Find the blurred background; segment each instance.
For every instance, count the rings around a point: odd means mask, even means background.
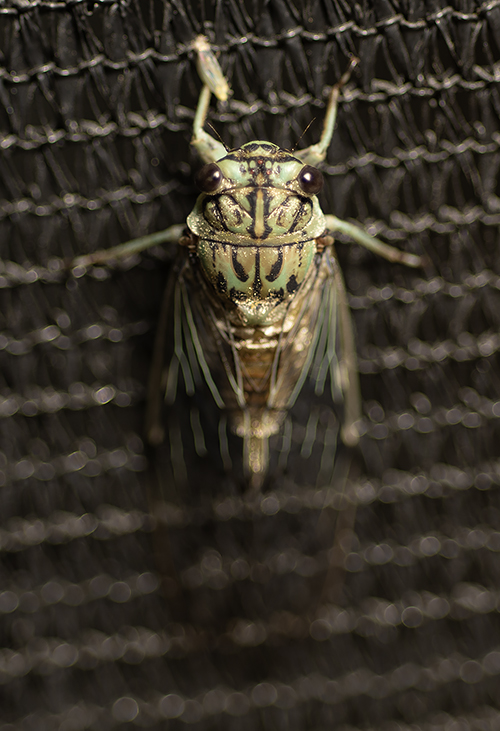
[[[493,729],[499,726],[500,376],[500,264],[498,171],[500,163],[500,1],[374,0],[354,4],[337,0],[77,2],[3,0],[0,6],[0,546],[0,731],[69,731],[131,728],[293,731],[338,729]],[[205,500],[205,483],[193,484],[191,501],[166,507],[156,539],[147,496],[162,467],[162,458],[148,453],[143,440],[146,386],[162,293],[173,253],[157,249],[113,268],[99,268],[79,279],[68,278],[65,267],[70,258],[184,221],[196,198],[192,173],[200,166],[188,143],[200,85],[190,44],[200,32],[209,36],[235,93],[226,106],[212,104],[209,120],[229,147],[262,138],[293,148],[313,118],[298,147],[318,140],[327,92],[345,70],[351,53],[361,61],[340,101],[337,130],[323,170],[327,181],[321,200],[324,211],[357,222],[394,245],[430,258],[426,272],[389,264],[355,245],[338,245],[356,329],[364,419],[349,490],[355,536],[331,543],[338,498],[334,485],[308,485],[308,470],[293,472],[250,506],[229,478]],[[162,577],[171,541],[183,558],[180,608]],[[332,545],[344,568],[332,575]]]

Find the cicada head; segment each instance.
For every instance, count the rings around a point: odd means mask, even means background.
[[[233,303],[245,324],[257,325],[274,321],[303,282],[309,270],[316,251],[315,239],[325,232],[325,220],[316,195],[322,187],[322,173],[273,144],[258,141],[248,143],[219,160],[205,165],[197,174],[197,183],[202,192],[187,222],[189,229],[198,238],[197,253],[204,274],[223,300]]]

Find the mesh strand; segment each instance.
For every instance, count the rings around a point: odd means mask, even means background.
[[[498,364],[500,304],[499,92],[500,2],[343,2],[191,3],[178,1],[144,3],[1,3],[0,121],[3,141],[0,162],[0,356],[1,578],[0,729],[198,728],[205,729],[457,728],[498,728],[500,656],[498,593],[500,515],[498,510],[500,385]],[[355,539],[348,547],[343,591],[327,598],[319,593],[329,555],[311,540],[336,505],[334,491],[309,489],[267,492],[252,510],[240,499],[214,502],[209,516],[193,507],[169,511],[162,520],[198,557],[184,572],[185,600],[179,613],[162,590],[155,554],[164,555],[161,535],[154,540],[147,498],[150,477],[142,440],[146,383],[159,307],[171,254],[157,250],[134,261],[75,280],[66,278],[63,263],[76,254],[105,248],[185,220],[196,198],[191,172],[199,165],[188,143],[199,87],[189,44],[200,31],[210,35],[235,92],[226,108],[212,106],[210,120],[230,147],[258,138],[293,147],[313,117],[317,118],[298,145],[310,145],[319,135],[326,88],[340,78],[353,52],[361,62],[341,100],[336,134],[325,165],[324,211],[359,222],[396,245],[428,256],[433,264],[425,273],[392,266],[353,245],[338,246],[355,322],[365,417],[352,500],[357,505]]]

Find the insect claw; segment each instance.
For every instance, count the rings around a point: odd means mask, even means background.
[[[338,90],[342,89],[348,82],[355,67],[357,67],[360,62],[359,58],[353,55],[350,58],[349,65],[348,69],[344,73],[334,87]]]
[[[401,258],[395,258],[395,260],[412,268],[425,268],[430,263],[429,259],[425,256],[420,256],[412,254],[405,252],[401,252]]]

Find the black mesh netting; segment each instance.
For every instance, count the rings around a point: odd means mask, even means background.
[[[325,731],[333,728],[492,729],[500,727],[499,550],[500,286],[498,169],[500,165],[500,1],[445,0],[332,0],[80,2],[0,2],[0,226],[2,263],[0,273],[1,574],[0,731],[70,731],[126,728]],[[256,504],[237,496],[212,498],[210,510],[180,504],[165,510],[166,535],[155,534],[147,506],[152,463],[142,443],[146,383],[161,295],[171,255],[158,249],[114,268],[99,268],[78,279],[67,278],[65,263],[75,254],[107,247],[184,220],[196,197],[191,171],[199,164],[189,147],[190,127],[200,85],[189,44],[200,31],[211,37],[235,92],[227,107],[212,105],[210,120],[231,147],[256,138],[293,146],[313,117],[317,118],[298,145],[310,145],[319,134],[326,90],[346,69],[350,52],[361,62],[341,100],[337,132],[325,166],[324,210],[368,226],[370,232],[433,261],[427,273],[389,264],[354,245],[338,245],[357,333],[365,431],[355,462],[349,501],[357,507],[354,537],[331,544],[314,542],[318,533],[332,529],[335,489],[268,487]],[[182,569],[183,603],[179,610],[159,567],[172,540],[188,559]],[[337,590],[324,592],[326,567]]]

